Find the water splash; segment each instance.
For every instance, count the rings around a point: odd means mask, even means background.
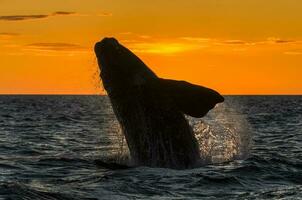
[[[127,165],[132,165],[130,156],[130,152],[127,144],[126,139],[122,131],[122,129],[117,119],[116,119],[111,106],[110,102],[108,102],[108,107],[110,107],[110,116],[113,116],[109,122],[110,126],[110,132],[109,129],[106,136],[110,139],[110,149],[103,154],[101,160],[113,163],[117,163]]]
[[[200,148],[201,160],[201,164],[214,164],[226,162],[234,160],[241,160],[248,157],[252,142],[251,138],[252,134],[250,125],[244,115],[240,113],[238,102],[231,102],[228,99],[225,103],[217,105],[207,116],[202,119],[186,116],[187,119],[194,132]],[[116,122],[112,128],[116,134],[112,138],[111,136],[115,151],[111,153],[111,160],[118,163],[129,164],[130,156],[126,140],[119,125],[116,120]]]
[[[219,163],[226,162],[234,160],[239,160],[244,159],[248,157],[252,142],[251,137],[251,127],[244,115],[240,114],[239,110],[238,102],[231,102],[230,103],[228,99],[225,103],[217,105],[206,117],[202,119],[187,117],[189,122],[193,129],[196,137],[198,141],[200,148],[201,160],[203,164]],[[237,107],[234,110],[234,104]]]
[[[93,57],[91,59],[91,63],[88,69],[91,75],[91,84],[94,90],[97,94],[106,94],[106,92],[103,86],[102,80],[100,78],[100,70],[97,63],[97,60],[93,54]]]

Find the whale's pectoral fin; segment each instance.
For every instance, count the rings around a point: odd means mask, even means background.
[[[199,118],[205,116],[209,110],[213,109],[217,103],[220,103],[224,101],[224,98],[217,92],[211,89],[196,85],[183,81],[179,81],[164,79],[160,79],[160,84],[165,92],[170,96],[171,96],[174,101],[179,109],[185,114],[189,115],[193,117],[197,117]]]

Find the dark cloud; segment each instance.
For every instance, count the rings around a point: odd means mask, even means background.
[[[6,32],[0,32],[0,36],[11,37],[20,35],[18,33]]]
[[[37,50],[60,51],[84,50],[85,48],[81,46],[76,44],[66,43],[34,43],[26,45],[29,49]]]
[[[57,11],[52,14],[52,15],[56,16],[65,15],[72,15],[76,14],[76,12],[72,12],[62,11]]]
[[[61,16],[72,15],[76,14],[75,12],[59,11],[53,13],[48,15],[44,14],[34,15],[14,15],[0,16],[0,20],[5,21],[20,21],[29,20],[40,19],[44,19],[53,16]]]
[[[247,42],[240,40],[227,40],[222,42],[223,44],[238,45],[242,45],[247,44]]]
[[[279,39],[274,41],[276,43],[280,43],[278,44],[282,43],[280,44],[285,43],[293,43],[296,41],[292,40],[283,40]]]
[[[0,32],[0,40],[3,41],[10,40],[15,37],[19,36],[21,34],[10,32]]]
[[[50,15],[11,15],[9,16],[0,16],[0,20],[5,21],[21,21],[26,20],[41,19],[46,18]]]
[[[269,41],[267,42],[278,44],[284,44],[290,43],[294,43],[298,42],[294,40],[283,39],[272,37],[267,39]]]
[[[99,14],[96,16],[107,17],[111,17],[113,14],[109,12],[103,12]]]

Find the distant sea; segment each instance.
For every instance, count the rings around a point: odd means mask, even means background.
[[[108,97],[104,96],[0,96],[0,199],[14,200],[25,199],[35,200],[76,199],[106,199],[110,200],[127,199],[206,199],[302,199],[302,96],[226,96],[226,102],[218,106],[202,119],[188,118],[201,145],[201,155],[208,160],[208,165],[195,169],[185,170],[160,169],[144,167],[139,167],[123,170],[111,170],[100,167],[95,164],[95,160],[114,160],[121,163],[127,151],[118,123],[112,111]]]

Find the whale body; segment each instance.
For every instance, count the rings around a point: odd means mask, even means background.
[[[187,82],[164,79],[160,78],[151,70],[134,54],[130,50],[123,46],[115,38],[104,38],[103,40],[95,44],[95,52],[97,57],[100,70],[100,75],[104,87],[110,99],[115,114],[119,122],[129,148],[131,159],[134,165],[180,169],[192,168],[198,166],[200,158],[199,146],[192,130],[184,114],[196,117],[202,117],[218,103],[223,102],[224,98],[217,92],[211,89],[191,84]]]

